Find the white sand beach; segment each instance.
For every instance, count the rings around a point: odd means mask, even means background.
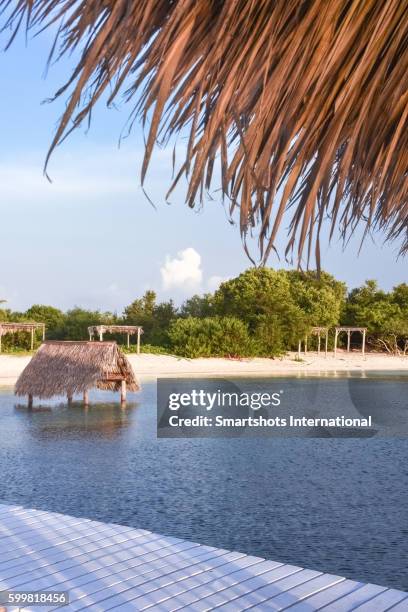
[[[141,355],[127,355],[136,373],[140,380],[162,377],[215,376],[268,376],[288,374],[301,375],[330,375],[347,372],[352,373],[370,371],[404,372],[408,373],[408,356],[398,357],[385,354],[367,354],[364,358],[360,352],[352,352],[338,351],[336,357],[330,352],[327,357],[310,351],[306,356],[302,355],[302,361],[297,361],[297,353],[289,353],[283,358],[271,359],[263,358],[241,359],[211,358],[189,359],[167,355],[139,354]],[[30,360],[31,356],[22,356],[0,355],[0,385],[4,386],[13,385],[24,368]]]

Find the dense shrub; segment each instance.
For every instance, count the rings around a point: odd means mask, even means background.
[[[319,275],[314,271],[303,272],[295,270],[285,271],[289,281],[291,296],[295,306],[307,317],[312,326],[326,326],[330,327],[339,325],[346,301],[347,289],[345,283],[338,281],[330,274],[323,272]]]
[[[224,317],[217,316],[201,318],[191,317],[177,319],[170,325],[169,336],[173,351],[176,354],[192,358],[197,357],[251,355],[253,352],[253,346],[249,336],[248,329],[245,323],[234,317]]]
[[[297,349],[299,339],[304,337],[310,327],[308,317],[298,308],[293,306],[289,306],[286,312],[262,314],[257,317],[253,332],[253,338],[256,354],[260,356],[271,357],[281,355],[290,350]]]
[[[140,348],[140,353],[161,355],[164,354],[169,354],[169,350],[165,347],[157,345],[145,344],[143,343]],[[127,345],[122,345],[121,348],[124,352],[129,354],[133,354],[137,353],[137,345],[131,344],[128,348]]]
[[[366,327],[368,328],[367,344],[377,350],[389,352],[395,354],[408,353],[408,285],[404,283],[397,286],[390,292],[385,292],[379,289],[375,281],[369,280],[361,287],[351,291],[348,298],[344,314],[344,320],[347,325]]]
[[[251,331],[258,325],[258,319],[259,315],[271,317],[290,333],[292,328],[298,336],[299,318],[309,325],[326,325],[330,326],[338,324],[344,306],[346,291],[344,283],[338,281],[332,276],[323,272],[319,275],[315,272],[306,272],[279,270],[275,270],[268,268],[255,268],[246,271],[235,278],[223,283],[215,293],[213,299],[214,307],[218,314],[236,316],[249,324]]]

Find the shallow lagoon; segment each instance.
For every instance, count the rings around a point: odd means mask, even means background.
[[[408,486],[407,440],[391,438],[341,439],[262,438],[258,439],[156,439],[156,384],[144,382],[141,392],[131,396],[126,409],[121,409],[114,394],[95,392],[90,399],[94,401],[87,410],[78,402],[69,408],[58,401],[44,402],[30,411],[7,390],[0,391],[0,501],[138,527],[211,545],[240,551],[407,590],[408,526],[407,494]],[[389,390],[399,402],[399,415],[406,409],[408,378],[377,377],[359,381],[374,395]],[[318,379],[319,392],[327,393],[332,402],[343,401],[347,379]]]

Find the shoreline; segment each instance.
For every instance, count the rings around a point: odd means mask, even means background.
[[[262,358],[229,359],[225,358],[204,358],[190,359],[168,355],[158,355],[143,353],[139,355],[131,354],[127,355],[137,377],[142,380],[171,377],[200,377],[257,376],[261,377],[286,375],[305,376],[326,376],[365,374],[373,372],[408,375],[408,356],[400,357],[384,354],[367,354],[364,358],[360,352],[352,352],[338,351],[336,358],[331,352],[327,357],[321,354],[310,352],[306,355],[302,355],[302,362],[296,359],[298,353],[288,353],[285,357],[276,359]],[[0,355],[0,386],[12,386],[31,359],[31,356]]]

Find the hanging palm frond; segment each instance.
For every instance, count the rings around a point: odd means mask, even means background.
[[[367,229],[382,229],[387,239],[400,239],[402,254],[408,250],[408,0],[167,0],[0,0],[0,7],[9,11],[7,23],[14,33],[23,22],[35,30],[59,25],[57,40],[50,53],[58,57],[80,48],[80,59],[67,83],[55,94],[68,96],[67,106],[50,148],[49,156],[66,135],[88,118],[95,103],[107,89],[110,103],[125,89],[125,99],[133,104],[132,117],[140,116],[149,126],[141,174],[143,182],[156,141],[182,132],[189,134],[186,155],[170,191],[185,173],[188,179],[187,202],[191,207],[202,201],[212,184],[215,165],[220,169],[222,192],[228,199],[231,215],[238,208],[243,241],[252,227],[259,230],[261,257],[265,260],[274,244],[283,219],[290,219],[287,256],[296,250],[299,260],[306,246],[309,259],[313,248],[319,264],[319,236],[323,222],[328,217],[332,232],[339,227],[345,240],[361,221]]]

